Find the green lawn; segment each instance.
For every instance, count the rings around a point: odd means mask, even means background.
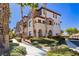
[[[79,53],[75,52],[70,49],[65,45],[59,45],[61,46],[57,46],[50,51],[47,52],[47,56],[79,56]]]

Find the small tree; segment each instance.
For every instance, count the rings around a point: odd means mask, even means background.
[[[75,34],[79,32],[79,30],[75,28],[69,28],[65,31],[70,35]]]
[[[10,39],[14,38],[16,35],[14,30],[13,29],[9,29],[9,35]]]

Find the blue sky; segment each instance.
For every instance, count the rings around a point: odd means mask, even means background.
[[[75,28],[79,29],[79,4],[75,3],[53,3],[51,4],[50,2],[48,5],[47,3],[47,8],[56,12],[62,15],[60,18],[61,22],[62,21],[61,25],[61,29],[64,30],[71,27],[75,27]],[[20,14],[21,16],[20,11],[20,6],[17,4],[10,4],[11,15],[10,20],[10,25],[9,23],[10,27],[10,28],[14,28],[15,27],[17,22],[21,20],[21,18]],[[24,7],[24,16],[28,14],[29,10],[30,10],[29,7]],[[41,4],[39,4],[39,7],[41,7]]]

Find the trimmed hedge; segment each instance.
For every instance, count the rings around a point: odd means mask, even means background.
[[[49,38],[45,38],[41,37],[39,38],[33,37],[35,38],[31,38],[31,41],[34,46],[38,46],[36,45],[40,46],[37,44],[41,44],[45,46],[56,46],[58,42],[57,40]],[[45,44],[47,45],[44,45]]]
[[[31,40],[32,42],[37,41],[39,43],[44,44],[48,43],[47,44],[58,42],[57,40],[48,38],[31,38]]]

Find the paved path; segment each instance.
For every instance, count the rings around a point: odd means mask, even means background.
[[[21,47],[22,46],[26,47],[27,54],[26,57],[27,55],[32,56],[44,56],[46,53],[46,51],[40,49],[35,47],[28,43],[20,43],[18,42],[14,39],[12,39],[14,43],[18,43]]]

